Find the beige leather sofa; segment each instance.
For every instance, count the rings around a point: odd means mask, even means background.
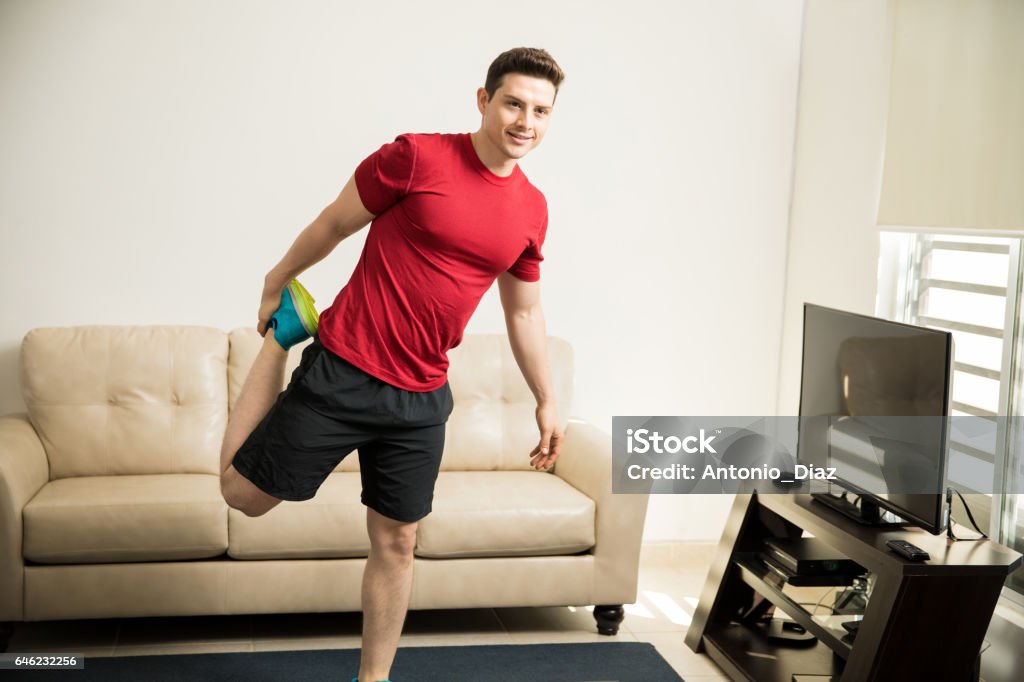
[[[252,330],[142,326],[34,329],[25,336],[21,352],[21,383],[28,414],[0,417],[0,622],[168,615],[348,611],[360,610],[360,579],[368,547],[356,456],[347,457],[311,501],[283,503],[263,517],[251,518],[226,506],[219,493],[218,452],[228,415],[262,339]],[[432,513],[419,524],[412,609],[595,604],[599,629],[610,635],[618,628],[623,604],[635,601],[639,550],[647,496],[611,494],[610,436],[586,423],[568,419],[564,449],[553,473],[532,471],[527,458],[537,439],[532,398],[503,335],[468,336],[451,354],[450,380],[455,399]],[[571,347],[552,337],[549,346],[561,415],[569,415],[573,368]],[[293,369],[302,349],[293,349],[290,362]]]

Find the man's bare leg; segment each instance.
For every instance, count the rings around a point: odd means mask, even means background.
[[[361,659],[358,676],[359,682],[375,682],[388,679],[399,642],[410,599],[413,574],[413,551],[415,546],[417,523],[404,523],[390,519],[369,508],[367,508],[367,525],[371,546],[364,572],[362,587],[363,622]]]
[[[268,413],[281,390],[288,353],[274,339],[274,330],[270,328],[265,335],[261,349],[250,370],[228,422],[220,455],[221,486],[222,494],[229,505],[251,516],[258,516],[265,513],[281,501],[265,493],[240,474],[231,464],[234,456],[250,434]]]

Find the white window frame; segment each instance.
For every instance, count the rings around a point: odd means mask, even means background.
[[[998,379],[1000,383],[997,415],[1024,415],[1024,322],[1024,297],[1020,294],[1024,286],[1024,271],[1022,239],[1017,237],[1001,237],[1007,240],[1005,252],[1008,256],[1007,287],[1003,287],[947,281],[937,283],[942,288],[984,294],[1005,295],[1004,325],[1001,331],[1002,347],[1001,368],[994,378],[990,370],[955,362],[954,370]],[[978,332],[991,336],[991,330],[957,322],[920,317],[917,308],[922,279],[920,270],[921,250],[931,241],[948,245],[941,232],[925,233],[880,232],[879,274],[875,313],[883,318],[945,329]],[[997,493],[990,496],[972,495],[972,513],[987,518],[989,536],[1006,544],[1024,539],[1016,494]],[[1024,433],[1001,433],[994,455],[994,490],[1002,490],[1008,478],[1019,480],[1019,471],[1024,465]],[[1024,606],[1024,593],[1005,587],[1002,596],[1020,606]],[[954,409],[979,416],[991,416],[990,412],[955,402]],[[989,247],[958,242],[958,250],[995,251]],[[974,509],[974,502],[990,498],[990,509]],[[959,233],[957,237],[968,238],[972,235]],[[977,453],[986,459],[992,457],[984,453]]]

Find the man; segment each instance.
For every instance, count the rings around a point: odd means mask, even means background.
[[[230,418],[221,453],[221,491],[228,504],[252,517],[262,515],[284,500],[308,500],[344,456],[358,448],[371,547],[362,580],[363,645],[357,682],[387,680],[409,604],[417,522],[429,513],[444,442],[444,426],[453,406],[447,379],[447,351],[460,343],[464,328],[483,294],[497,279],[511,345],[518,364],[537,401],[538,444],[529,455],[534,469],[548,469],[558,458],[562,437],[550,376],[538,279],[547,222],[546,199],[526,178],[516,163],[543,140],[564,73],[544,49],[518,48],[502,53],[490,66],[484,87],[476,91],[482,126],[475,133],[458,135],[402,135],[364,160],[333,203],[301,233],[279,264],[266,277],[257,326],[265,338]],[[364,249],[349,282],[318,321],[312,299],[293,278],[328,255],[344,239],[372,221]],[[288,348],[315,334],[286,390],[279,394]]]

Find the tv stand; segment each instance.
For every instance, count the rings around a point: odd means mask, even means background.
[[[908,521],[885,509],[872,500],[864,497],[860,498],[858,503],[851,502],[844,497],[840,497],[827,493],[814,493],[811,498],[829,507],[862,524],[878,527],[899,528],[909,525]]]
[[[921,530],[880,528],[862,525],[802,494],[753,494],[737,495],[685,642],[694,652],[706,652],[732,679],[762,682],[791,682],[793,675],[824,675],[836,682],[924,680],[967,681],[978,679],[981,645],[1006,576],[1022,564],[1022,555],[993,542],[952,542]],[[783,589],[786,585],[756,558],[766,537],[801,537],[805,531],[827,543],[841,555],[854,560],[870,572],[873,587],[856,639],[851,639],[840,624],[853,616],[812,615]],[[780,647],[748,616],[766,609],[765,599],[818,638],[814,647]],[[905,539],[931,553],[931,560],[912,563],[884,546],[888,539]]]

